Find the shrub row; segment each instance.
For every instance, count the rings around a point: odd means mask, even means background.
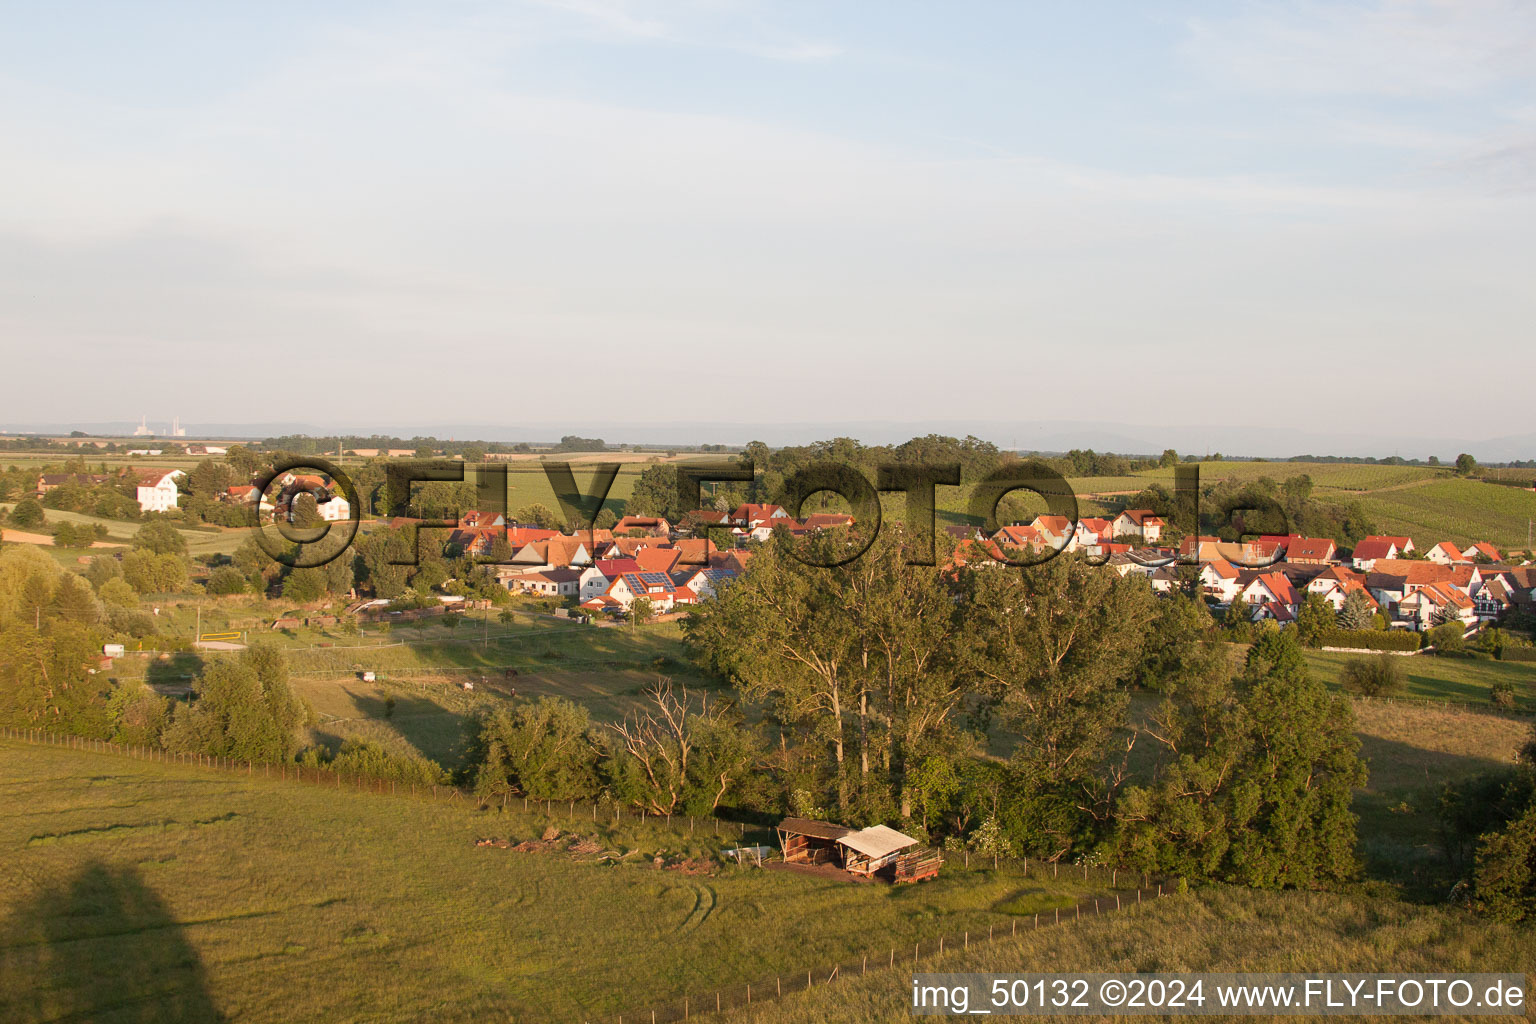
[[[1506,645],[1502,649],[1499,660],[1508,661],[1536,661],[1536,647]]]
[[[1420,634],[1401,630],[1388,631],[1329,629],[1320,632],[1318,639],[1320,646],[1364,649],[1382,651],[1403,651],[1418,650],[1420,646]]]

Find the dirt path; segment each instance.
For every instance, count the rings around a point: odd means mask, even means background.
[[[24,543],[49,546],[53,545],[54,540],[52,536],[8,529],[2,529],[0,533],[0,540],[11,542]],[[119,548],[128,546],[123,543],[112,543],[98,540],[92,543],[91,548]]]

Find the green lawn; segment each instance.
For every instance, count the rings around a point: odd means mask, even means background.
[[[955,933],[1011,928],[1018,914],[1075,900],[1089,892],[1078,878],[950,864],[939,881],[894,889],[729,865],[710,877],[653,868],[653,855],[711,856],[742,838],[659,823],[593,824],[587,817],[476,810],[467,804],[375,795],[86,752],[0,741],[0,896],[5,914],[0,946],[0,1020],[202,1021],[219,1014],[240,1021],[551,1021],[628,1014],[728,985],[803,974],[804,969]],[[477,836],[537,837],[551,820],[627,857],[619,864],[474,846]],[[769,840],[770,833],[747,831],[746,842]]]
[[[1528,712],[1536,709],[1536,662],[1507,662],[1420,654],[1400,658],[1407,682],[1400,696],[1488,705],[1491,686],[1496,682],[1507,681],[1514,685],[1518,707]],[[1306,656],[1316,675],[1332,686],[1339,686],[1344,666],[1351,660],[1375,656],[1339,652],[1307,651]]]
[[[213,554],[232,554],[247,536],[247,530],[210,527],[187,529],[178,527],[178,531],[187,542],[189,554],[195,557]],[[142,524],[138,522],[125,521],[54,509],[46,509],[45,518],[48,523],[64,522],[103,526],[107,531],[106,541],[110,543],[129,544]],[[12,503],[0,503],[0,507],[9,511]],[[103,549],[96,549],[95,553],[103,553]]]

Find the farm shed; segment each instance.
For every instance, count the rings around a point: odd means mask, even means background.
[[[827,822],[801,818],[785,818],[777,827],[784,858],[787,863],[832,864],[854,874],[871,876],[889,867],[894,867],[903,857],[903,852],[919,844],[918,840],[882,825],[857,830]]]
[[[801,818],[789,817],[776,826],[785,862],[817,864],[829,863],[841,865],[841,851],[836,844],[837,840],[849,834],[855,830],[831,823]]]
[[[882,825],[875,825],[840,837],[836,842],[843,850],[843,867],[851,873],[872,875],[894,861],[901,851],[918,844],[918,840]]]

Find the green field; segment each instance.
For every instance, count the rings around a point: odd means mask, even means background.
[[[1480,921],[1458,912],[1420,907],[1365,897],[1291,891],[1278,893],[1212,888],[1151,903],[1126,913],[1033,933],[924,960],[923,971],[995,973],[1046,972],[1410,972],[1481,971],[1536,972],[1536,933]],[[885,1024],[911,1020],[911,966],[853,978],[799,992],[768,1008],[738,1010],[725,1018],[735,1024]],[[1337,1021],[1339,1017],[1298,1015],[1281,1017],[1209,1017],[1214,1020]],[[1034,1016],[1028,1020],[1083,1021],[1096,1019],[1082,1016]],[[1198,1019],[1202,1018],[1117,1017],[1113,1020]],[[1488,1018],[1444,1016],[1431,1020],[1479,1020]]]
[[[178,528],[178,532],[187,542],[189,554],[194,557],[216,554],[232,554],[244,540],[249,531],[240,529],[227,529],[209,526],[196,528]],[[47,509],[44,516],[48,523],[67,522],[73,524],[101,525],[107,532],[106,543],[129,544],[142,524],[138,522],[112,519],[61,510]],[[64,549],[72,555],[90,553],[83,550]],[[9,512],[12,503],[0,503],[0,507]],[[102,553],[100,548],[94,553]]]
[[[1514,662],[1428,655],[1413,655],[1400,658],[1405,676],[1404,697],[1488,705],[1492,684],[1506,680],[1515,687],[1517,707],[1528,713],[1536,710],[1536,662]],[[1375,656],[1327,651],[1307,651],[1305,655],[1315,674],[1331,686],[1339,686],[1344,666],[1352,660]]]
[[[1432,538],[1428,544],[1419,544],[1426,549],[1439,539],[1463,545],[1478,541],[1487,541],[1502,549],[1527,549],[1528,525],[1536,516],[1536,492],[1472,480],[1449,479],[1436,481],[1422,486],[1362,495],[1359,502],[1375,522],[1378,532]]]
[[[1013,867],[950,867],[939,881],[918,886],[857,885],[778,871],[729,866],[702,877],[652,867],[654,855],[708,857],[743,838],[657,822],[594,825],[587,817],[476,810],[472,805],[356,792],[89,752],[0,741],[0,846],[7,868],[0,880],[6,913],[0,945],[0,1020],[202,1021],[220,1014],[243,1021],[579,1020],[628,1013],[729,985],[803,974],[807,968],[931,939],[941,931],[1011,928],[1017,915],[1071,904],[1091,891],[1065,871],[1059,880]],[[618,862],[474,847],[476,837],[535,838],[550,824],[590,836],[622,858]],[[771,832],[747,830],[745,841],[769,841]]]

